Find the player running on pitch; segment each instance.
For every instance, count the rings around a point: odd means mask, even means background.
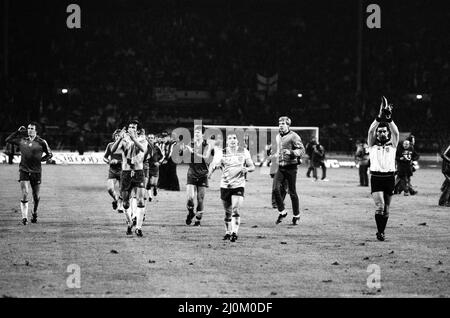
[[[385,241],[385,230],[389,215],[389,209],[395,185],[395,174],[396,168],[395,163],[397,146],[399,141],[399,131],[392,119],[392,106],[383,95],[378,116],[371,125],[368,132],[368,140],[370,164],[371,182],[371,193],[376,206],[375,217],[377,228],[376,236],[379,241]]]
[[[223,239],[233,242],[237,241],[240,222],[240,210],[244,200],[245,180],[245,173],[255,171],[255,166],[247,149],[238,146],[238,141],[236,133],[232,133],[227,136],[227,147],[221,151],[217,151],[212,162],[209,167],[208,176],[209,179],[216,168],[222,168],[222,176],[220,184],[221,198],[225,211],[225,227],[226,231]]]
[[[113,199],[112,206],[115,211],[117,208],[119,213],[123,213],[123,208],[122,199],[120,196],[120,178],[122,167],[122,154],[120,149],[113,153],[111,152],[111,148],[115,141],[119,139],[120,130],[118,129],[113,132],[113,141],[108,144],[105,151],[103,159],[105,163],[109,164],[109,168],[107,184],[107,188],[108,192]]]
[[[37,213],[40,200],[40,193],[41,175],[42,171],[41,162],[49,160],[52,156],[51,151],[46,141],[37,135],[38,124],[32,121],[26,128],[22,126],[15,132],[6,138],[6,142],[19,146],[21,156],[21,160],[19,166],[19,180],[22,193],[22,197],[20,206],[22,214],[22,221],[23,225],[26,225],[28,221],[28,199],[29,185],[31,186],[34,205],[32,215],[31,223],[37,223]],[[27,137],[22,135],[27,131]],[[44,152],[46,155],[42,156]]]
[[[137,198],[136,221],[136,236],[143,237],[142,231],[143,219],[145,212],[145,184],[143,166],[144,155],[147,149],[147,142],[144,136],[138,136],[137,132],[139,128],[139,122],[135,120],[129,123],[127,128],[125,128],[119,133],[119,137],[114,143],[110,151],[114,153],[119,149],[122,151],[122,163],[121,182],[120,186],[127,223],[127,235],[131,235],[133,226],[130,208],[130,195],[135,189]]]
[[[203,139],[203,127],[197,125],[194,129],[194,139],[190,146],[184,144],[181,148],[182,151],[188,151],[190,154],[189,168],[187,174],[187,184],[186,188],[187,198],[187,207],[188,213],[186,219],[186,224],[190,225],[194,216],[196,219],[194,226],[200,226],[200,224],[204,210],[204,203],[205,191],[208,186],[208,166],[207,162],[211,155],[212,147],[207,141]],[[195,201],[197,201],[196,213],[194,213]]]

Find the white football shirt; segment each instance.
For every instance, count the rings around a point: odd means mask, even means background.
[[[393,146],[392,142],[389,142],[384,145],[378,145],[376,144],[369,148],[370,166],[370,171],[379,172],[396,172],[396,164],[395,160],[396,154],[396,147]]]
[[[251,160],[250,154],[248,150],[240,147],[234,152],[228,147],[218,153],[218,158],[216,158],[218,164],[222,169],[222,176],[220,184],[220,188],[234,188],[245,187],[245,176],[242,172],[242,169],[245,165],[247,160]]]

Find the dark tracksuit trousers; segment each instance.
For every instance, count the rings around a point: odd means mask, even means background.
[[[280,166],[277,172],[274,177],[274,184],[273,191],[277,205],[278,209],[280,212],[285,209],[283,191],[284,185],[287,181],[288,188],[288,192],[291,198],[293,213],[296,217],[300,214],[299,205],[299,199],[296,191],[296,187],[297,165],[293,163],[292,165]]]

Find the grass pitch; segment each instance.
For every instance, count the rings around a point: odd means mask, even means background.
[[[384,243],[375,239],[374,204],[370,196],[370,188],[358,187],[358,170],[348,168],[328,169],[330,182],[313,182],[305,177],[305,166],[300,166],[297,183],[302,218],[298,226],[291,226],[290,198],[286,198],[289,215],[282,224],[275,225],[276,215],[270,204],[271,181],[266,166],[249,175],[238,242],[222,242],[224,213],[220,200],[219,184],[220,172],[214,174],[206,193],[205,212],[201,227],[185,226],[185,187],[187,166],[178,166],[178,174],[182,188],[181,192],[160,191],[155,201],[148,204],[142,238],[126,235],[125,215],[113,212],[110,198],[106,191],[107,165],[44,166],[38,224],[22,225],[19,201],[18,166],[1,165],[0,170],[2,185],[0,192],[0,295],[14,297],[300,297],[450,297],[450,209],[438,206],[439,189],[443,179],[439,169],[422,169],[416,172],[413,182],[420,194],[414,196],[394,195]],[[372,263],[380,267],[381,289],[367,287],[368,267]],[[80,288],[71,288],[69,283],[72,263],[80,268]]]

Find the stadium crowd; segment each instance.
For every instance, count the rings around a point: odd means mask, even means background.
[[[251,3],[215,2],[213,6],[201,1],[195,5],[172,0],[137,6],[121,1],[112,1],[109,9],[83,6],[83,26],[79,31],[55,26],[55,8],[40,26],[32,29],[20,27],[21,19],[38,20],[39,12],[31,9],[11,24],[9,40],[9,75],[2,74],[2,102],[0,142],[3,147],[6,133],[20,125],[22,118],[39,121],[44,129],[43,134],[54,149],[69,149],[73,151],[83,145],[86,150],[102,151],[111,133],[131,118],[139,118],[143,126],[156,132],[183,126],[192,127],[194,119],[203,119],[205,124],[272,125],[273,117],[289,113],[298,126],[319,126],[321,142],[328,151],[354,151],[355,141],[365,137],[367,125],[376,113],[381,93],[393,101],[401,131],[414,133],[417,139],[416,148],[419,152],[438,152],[450,135],[445,111],[450,100],[449,81],[450,34],[438,30],[448,29],[449,12],[431,12],[420,0],[392,6],[383,11],[383,27],[379,30],[363,29],[361,91],[357,92],[357,9],[342,3],[331,4],[326,10],[319,10],[320,5],[302,4],[296,10],[292,10],[293,1],[286,1],[286,5],[277,5],[272,1],[263,1],[255,11]],[[173,87],[178,89],[208,91],[210,98],[203,100],[161,102],[155,99],[154,87]],[[262,97],[257,91],[256,74],[267,76],[278,74],[277,89]],[[418,25],[413,23],[421,15],[431,15],[430,23]],[[409,23],[396,24],[392,17],[401,13]]]

